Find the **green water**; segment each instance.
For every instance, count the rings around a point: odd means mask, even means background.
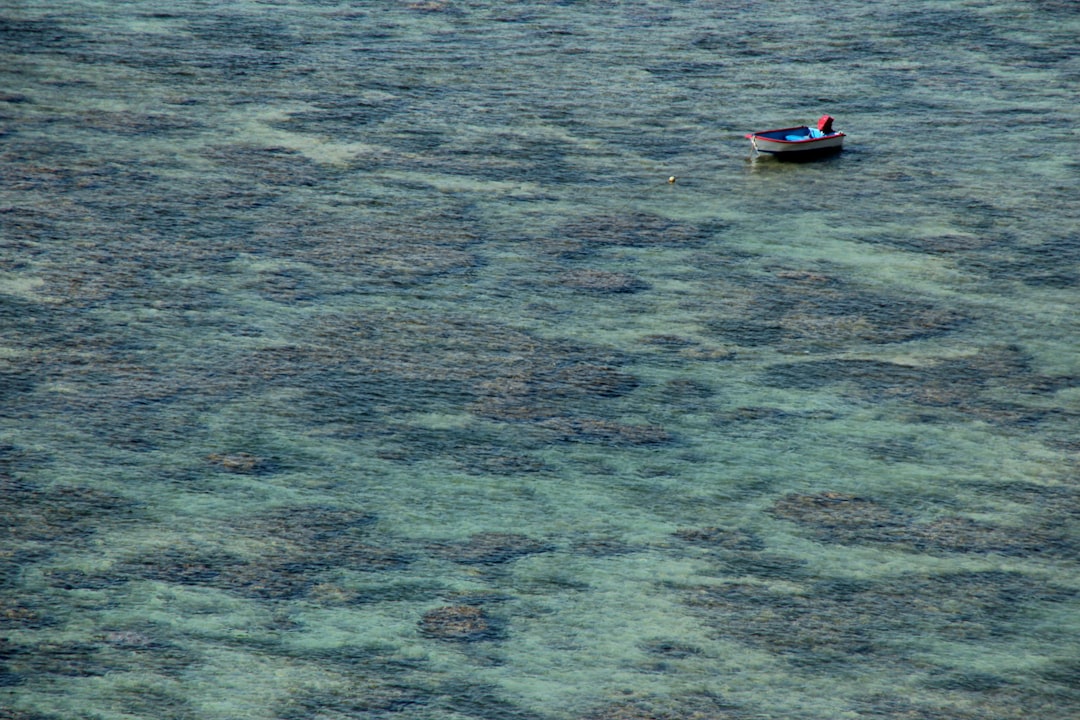
[[[157,718],[406,718],[562,720],[1064,718],[1079,715],[1077,289],[1080,269],[1075,117],[1080,16],[1070,2],[375,2],[94,2],[17,3],[0,11],[0,393],[0,716],[19,720]],[[810,122],[829,111],[848,135],[842,154],[805,164],[751,156],[745,132]]]

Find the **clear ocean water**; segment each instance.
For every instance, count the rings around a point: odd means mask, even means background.
[[[1080,439],[1078,96],[1080,9],[1072,0],[595,1],[15,0],[0,9],[0,711],[5,720],[101,719],[952,720],[1080,717]],[[745,132],[810,123],[827,112],[849,136],[843,153],[808,164],[752,156]]]

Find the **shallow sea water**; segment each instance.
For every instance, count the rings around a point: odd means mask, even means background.
[[[0,513],[0,702],[3,718],[408,718],[565,720],[1080,717],[1078,281],[1080,254],[1075,118],[1080,17],[1074,2],[456,2],[57,2],[21,2],[0,11]],[[745,131],[810,122],[825,111],[849,134],[843,154],[796,165],[751,157]]]

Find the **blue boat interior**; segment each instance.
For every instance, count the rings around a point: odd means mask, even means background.
[[[786,133],[782,139],[790,141],[800,141],[815,138],[825,137],[826,134],[815,128],[803,128],[793,131],[785,131]],[[767,133],[764,135],[768,136],[771,135]]]

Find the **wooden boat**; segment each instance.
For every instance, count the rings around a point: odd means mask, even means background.
[[[800,126],[756,132],[747,134],[756,152],[770,153],[778,158],[802,158],[841,151],[845,133],[832,129],[833,117],[824,114],[819,120],[816,128]]]

